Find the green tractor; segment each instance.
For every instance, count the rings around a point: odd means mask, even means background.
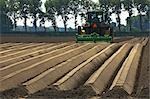
[[[107,42],[112,42],[113,40],[113,29],[108,23],[108,19],[107,21],[108,17],[106,20],[106,16],[104,16],[103,12],[95,11],[90,11],[92,12],[87,12],[86,16],[87,14],[86,23],[82,26],[78,26],[78,34],[76,34],[76,42],[83,42],[87,41],[92,42],[96,42],[94,43],[102,41]]]

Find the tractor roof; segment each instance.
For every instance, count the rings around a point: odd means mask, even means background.
[[[98,14],[102,14],[104,12],[100,11],[88,11],[87,14],[93,14],[97,13]]]

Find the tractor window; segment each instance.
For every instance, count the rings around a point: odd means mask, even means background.
[[[93,12],[91,13],[87,13],[87,21],[91,23],[92,22],[101,22],[102,20],[102,15],[100,13],[96,13],[95,11],[95,13]]]
[[[92,19],[97,18],[96,14],[91,15],[92,17]]]
[[[98,16],[95,14],[93,14],[91,15],[92,21],[98,22],[99,20]]]
[[[92,14],[91,16],[92,20],[94,20],[98,22],[101,22],[102,18],[102,16],[97,14]]]
[[[102,21],[102,17],[103,16],[99,15],[97,16],[100,22]]]

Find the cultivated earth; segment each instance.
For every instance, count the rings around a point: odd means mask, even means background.
[[[150,67],[149,58],[149,49],[150,41],[148,37],[134,37],[125,39],[121,38],[116,38],[114,43],[99,42],[100,43],[75,43],[74,41],[66,42],[42,42],[38,43],[34,42],[21,42],[16,43],[4,42],[0,44],[0,94],[2,99],[66,99],[149,99],[149,65]]]

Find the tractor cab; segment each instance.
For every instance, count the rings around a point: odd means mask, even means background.
[[[112,36],[113,31],[111,27],[108,23],[107,21],[108,21],[103,13],[104,12],[94,11],[90,11],[92,12],[87,12],[86,15],[86,23],[81,26],[78,27],[78,34],[76,36],[76,40],[77,42],[82,41],[94,41],[92,42],[102,41],[111,42],[113,38],[113,34]]]
[[[98,23],[102,21],[102,12],[87,12],[87,17],[86,22],[88,22],[92,24],[93,23]]]

